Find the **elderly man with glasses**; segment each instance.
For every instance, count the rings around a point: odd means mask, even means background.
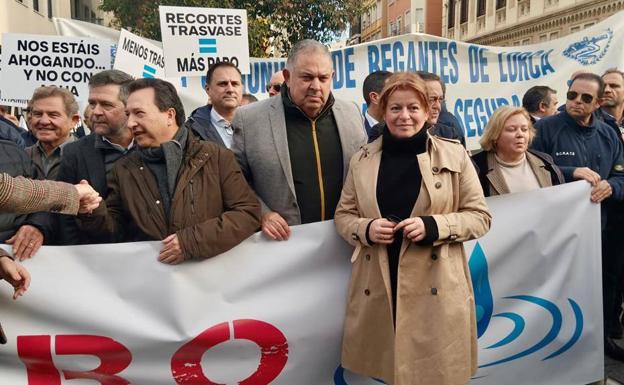
[[[605,123],[596,118],[594,113],[600,106],[600,101],[604,94],[605,84],[601,77],[592,73],[581,73],[574,77],[566,95],[565,112],[541,119],[535,125],[538,132],[531,148],[551,155],[555,163],[561,170],[566,181],[587,180],[592,186],[590,201],[601,204],[602,214],[603,296],[605,335],[605,352],[613,358],[624,361],[624,350],[613,341],[617,322],[617,303],[619,299],[619,272],[622,263],[608,246],[609,237],[606,232],[607,216],[607,199],[620,201],[624,200],[624,161],[622,145],[615,131]]]
[[[270,80],[269,84],[266,85],[266,90],[268,93],[270,97],[272,97],[278,95],[285,80],[284,77],[283,72],[284,71],[280,70],[273,74]]]
[[[438,75],[432,73],[421,71],[416,72],[425,82],[429,99],[430,112],[428,122],[432,125],[429,130],[430,134],[457,140],[466,148],[465,136],[456,118],[449,112],[445,109],[445,94],[446,88],[444,83]]]

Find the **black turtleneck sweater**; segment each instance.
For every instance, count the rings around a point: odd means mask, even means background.
[[[382,217],[395,221],[409,218],[419,195],[422,181],[422,176],[416,155],[426,152],[427,134],[427,127],[425,126],[416,134],[409,138],[395,138],[385,127],[383,132],[382,153],[376,189],[376,197]],[[393,303],[393,311],[396,312],[396,301],[399,258],[400,249],[404,237],[403,232],[399,231],[395,234],[393,243],[387,246]],[[419,243],[430,243],[438,237],[437,228],[432,217],[422,217],[427,230],[426,239]]]

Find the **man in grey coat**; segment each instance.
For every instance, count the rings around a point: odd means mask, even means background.
[[[269,237],[276,240],[287,240],[291,234],[289,226],[332,219],[348,169],[350,157],[366,142],[367,137],[364,129],[362,116],[356,104],[334,99],[330,89],[333,73],[332,60],[329,52],[325,46],[313,40],[304,40],[297,43],[289,54],[286,67],[283,71],[285,82],[277,96],[240,108],[237,112],[232,125],[234,129],[233,150],[247,180],[256,193],[262,205],[262,231]]]

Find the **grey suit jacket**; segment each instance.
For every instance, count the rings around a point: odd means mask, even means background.
[[[281,94],[268,99],[240,107],[237,111],[232,124],[234,132],[232,149],[250,186],[254,189],[262,205],[262,214],[272,211],[279,213],[289,225],[301,224],[301,217],[297,202],[293,180],[286,128],[285,114]],[[347,174],[350,158],[368,140],[364,128],[362,115],[355,104],[336,99],[331,109],[337,125],[342,147],[344,178]]]

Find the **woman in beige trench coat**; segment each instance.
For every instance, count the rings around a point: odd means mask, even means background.
[[[352,157],[349,171],[335,216],[336,227],[341,236],[355,247],[344,330],[342,363],[345,368],[357,373],[382,379],[392,385],[458,385],[467,383],[477,367],[476,325],[473,294],[468,266],[462,242],[480,237],[489,230],[491,219],[476,172],[466,152],[458,142],[428,135],[426,122],[429,108],[425,84],[417,75],[410,73],[396,73],[389,78],[380,97],[380,104],[385,114],[386,127],[381,137],[364,147]]]

